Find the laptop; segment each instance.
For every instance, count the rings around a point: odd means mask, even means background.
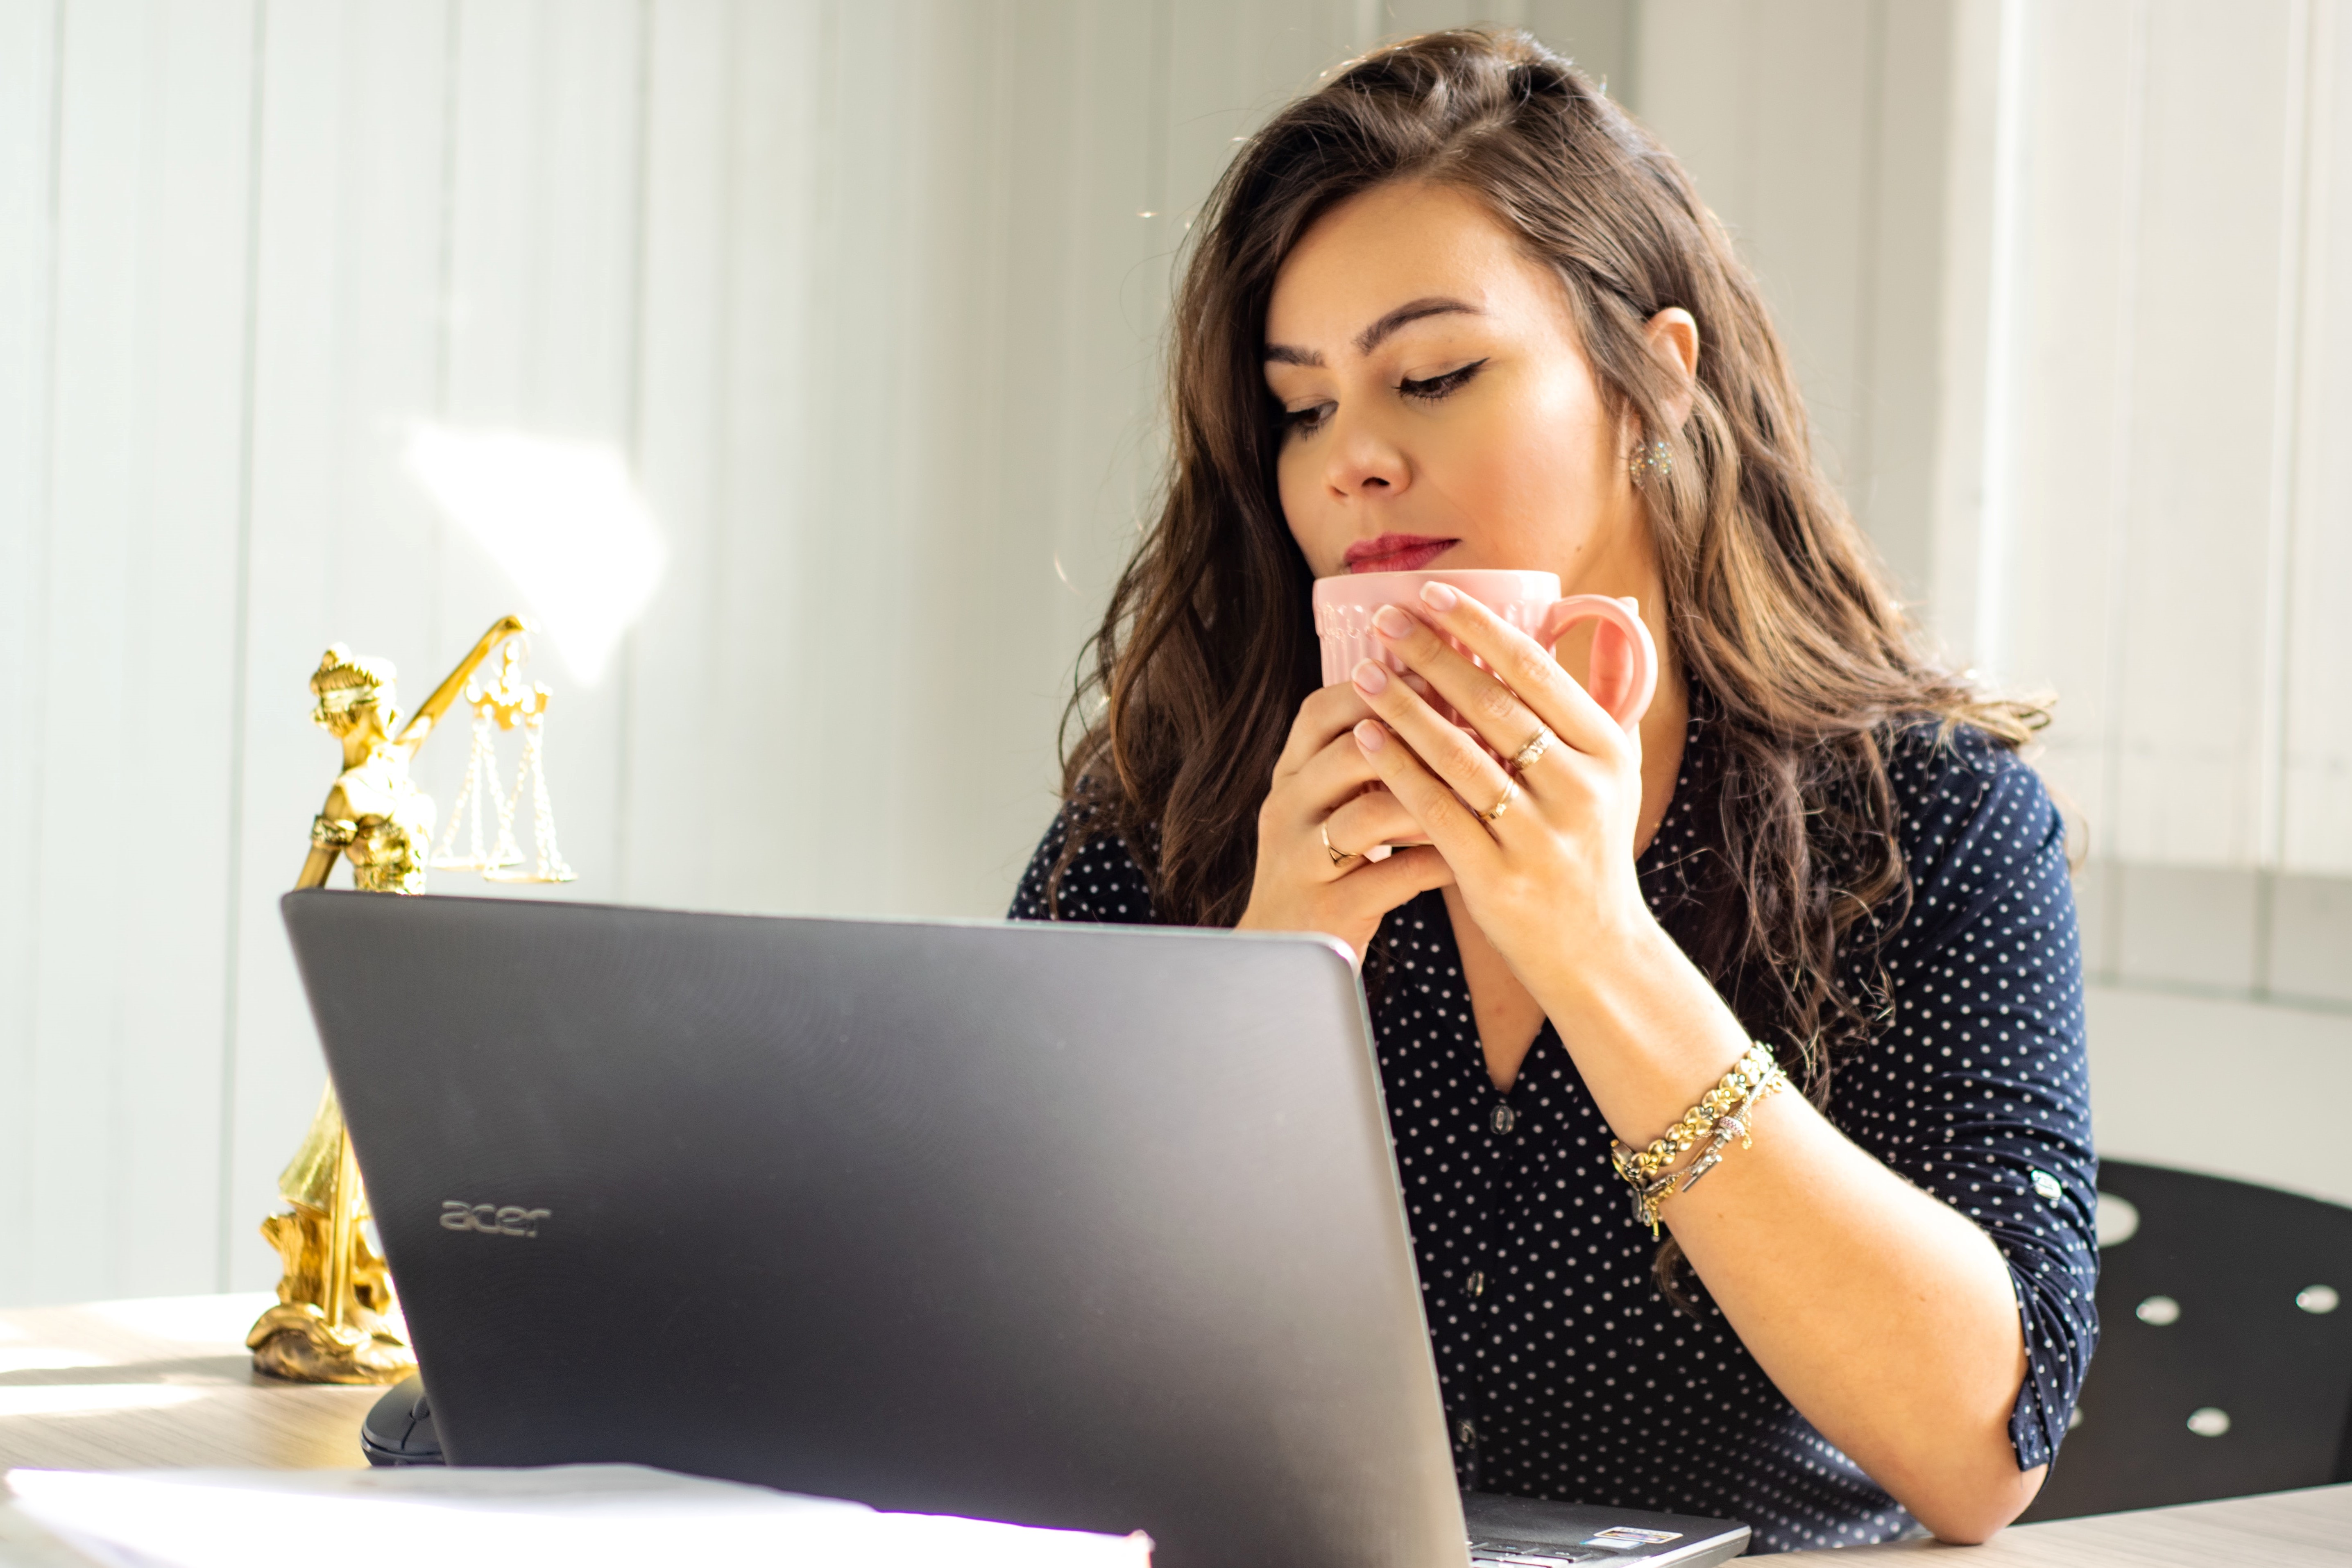
[[[1744,1550],[1747,1528],[1724,1521],[1472,1496],[1457,1491],[1360,991],[1344,948],[1323,939],[1101,926],[758,918],[600,906],[309,890],[287,895],[282,909],[450,1463],[500,1467],[625,1461],[879,1506],[1154,1538],[1159,1568],[1458,1568],[1469,1554],[1494,1563],[1707,1564]]]

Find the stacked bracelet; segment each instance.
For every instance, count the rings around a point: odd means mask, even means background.
[[[1648,1225],[1654,1238],[1658,1235],[1660,1205],[1673,1194],[1686,1191],[1719,1162],[1735,1137],[1746,1147],[1752,1146],[1751,1112],[1756,1103],[1789,1081],[1768,1046],[1757,1041],[1743,1058],[1663,1136],[1638,1152],[1612,1138],[1609,1146],[1613,1165],[1633,1189],[1633,1213],[1636,1223]],[[1707,1145],[1685,1171],[1670,1169],[1679,1158],[1705,1140]]]

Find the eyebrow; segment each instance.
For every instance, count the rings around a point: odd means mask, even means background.
[[[1484,314],[1479,308],[1461,300],[1444,297],[1427,297],[1404,303],[1386,313],[1359,334],[1353,344],[1360,354],[1370,353],[1380,342],[1408,323],[1433,316],[1454,313]],[[1318,351],[1269,342],[1264,350],[1265,362],[1315,367],[1321,367],[1325,362]]]

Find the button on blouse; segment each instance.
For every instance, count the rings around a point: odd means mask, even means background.
[[[1443,897],[1433,891],[1391,911],[1367,970],[1375,1049],[1461,1484],[1489,1492],[1738,1519],[1754,1528],[1757,1552],[1876,1542],[1913,1529],[1908,1514],[1790,1405],[1701,1289],[1689,1315],[1664,1300],[1651,1278],[1654,1247],[1607,1158],[1609,1133],[1555,1028],[1546,1022],[1508,1093],[1489,1079]],[[1878,947],[1848,962],[1849,989],[1881,988],[1891,1004],[1873,1037],[1836,1056],[1827,1115],[1856,1144],[1981,1226],[2009,1264],[2030,1362],[2009,1426],[2021,1469],[2050,1461],[2063,1438],[2096,1337],[2095,1207],[2079,948],[2060,819],[2033,770],[1976,731],[1920,725],[1889,738],[1900,844],[1915,889],[1910,911]],[[1709,858],[1721,855],[1714,736],[1698,701],[1669,815],[1638,865],[1643,889],[1664,929],[1689,949]],[[1116,835],[1087,842],[1064,874],[1060,919],[1150,922],[1150,886]],[[1050,919],[1045,879],[1076,818],[1066,807],[1041,844],[1012,906],[1013,919]],[[1792,1065],[1789,1043],[1749,1022]]]

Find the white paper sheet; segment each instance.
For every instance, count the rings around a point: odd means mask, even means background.
[[[239,1568],[307,1561],[404,1568],[506,1568],[542,1563],[581,1568],[676,1563],[856,1568],[1149,1568],[1151,1542],[1140,1532],[1125,1538],[940,1517],[878,1512],[859,1504],[798,1496],[632,1466],[595,1465],[523,1469],[419,1468],[323,1471],[177,1470],[106,1473],[14,1469],[5,1478],[22,1510],[89,1555],[121,1568]]]

